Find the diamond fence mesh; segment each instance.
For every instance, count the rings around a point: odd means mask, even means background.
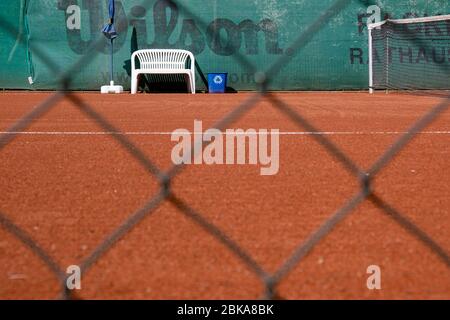
[[[151,159],[101,114],[81,98],[73,94],[70,90],[71,78],[99,52],[95,49],[105,41],[100,37],[86,54],[66,70],[61,71],[38,47],[31,47],[32,52],[41,59],[59,80],[60,89],[7,129],[0,137],[0,151],[17,137],[17,133],[26,129],[37,119],[56,107],[57,103],[64,99],[70,101],[82,112],[108,132],[112,133],[112,137],[152,175],[159,181],[159,192],[147,200],[140,209],[130,214],[126,220],[110,234],[79,264],[82,274],[86,272],[126,234],[132,230],[137,224],[151,214],[164,202],[170,202],[178,209],[179,213],[189,218],[226,247],[246,265],[263,283],[265,290],[262,294],[263,299],[275,299],[280,297],[277,293],[277,286],[308,254],[328,234],[363,201],[369,201],[425,245],[450,268],[450,256],[447,250],[441,246],[403,214],[381,197],[373,187],[372,182],[376,176],[417,134],[450,108],[450,94],[424,116],[415,123],[367,169],[361,168],[325,135],[311,135],[324,149],[343,165],[346,170],[359,182],[359,190],[340,208],[336,211],[314,232],[306,239],[300,242],[290,257],[273,273],[266,271],[251,255],[219,228],[212,223],[200,212],[178,197],[171,188],[171,182],[182,170],[186,169],[184,165],[175,165],[166,172],[159,169]],[[223,130],[246,114],[250,110],[256,107],[257,102],[264,98],[268,99],[275,108],[290,118],[299,128],[315,133],[321,132],[310,121],[297,111],[268,91],[268,87],[281,68],[290,62],[291,56],[283,56],[267,69],[261,71],[243,55],[237,54],[233,57],[245,69],[255,75],[259,89],[249,98],[224,117],[216,122],[213,128]],[[22,242],[49,268],[61,284],[61,298],[70,300],[73,296],[66,285],[67,275],[62,267],[56,263],[54,258],[43,248],[26,231],[9,219],[7,213],[0,211],[0,223],[4,229]],[[301,33],[291,47],[296,53],[300,52],[323,26],[349,4],[351,0],[337,0],[305,30]],[[12,35],[16,34],[16,29],[0,18],[0,27]],[[185,13],[203,23],[195,14],[184,6]],[[142,6],[147,8],[151,1],[143,1]],[[202,150],[196,146],[192,146],[192,153],[195,157],[194,150]],[[175,1],[179,7],[183,7],[182,3]],[[202,146],[209,144],[202,141]]]

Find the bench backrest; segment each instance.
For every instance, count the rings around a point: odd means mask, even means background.
[[[133,71],[135,68],[135,60],[137,56],[140,64],[140,69],[158,69],[179,70],[190,69],[194,70],[195,66],[195,62],[193,54],[189,51],[176,49],[143,49],[134,52],[131,59]]]

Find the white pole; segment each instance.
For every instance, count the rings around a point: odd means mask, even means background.
[[[385,75],[386,81],[386,93],[388,93],[389,89],[389,71],[390,55],[389,38],[389,34],[390,33],[386,32],[386,77]]]
[[[213,0],[213,20],[215,24],[216,22],[217,18],[217,14],[218,7],[217,9],[218,3],[217,5],[217,0]],[[214,68],[217,68],[217,55],[213,55],[214,59],[213,62]],[[219,41],[221,41],[220,38],[221,38],[219,33],[218,35]],[[218,72],[213,70],[212,72]],[[217,25],[214,26],[217,27]],[[219,31],[217,30],[216,30],[214,31]]]
[[[368,27],[368,37],[369,41],[368,45],[369,63],[369,93],[372,94],[374,93],[373,84],[373,51],[372,32],[372,28],[370,24]]]

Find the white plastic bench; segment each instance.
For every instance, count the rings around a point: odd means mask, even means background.
[[[195,94],[195,60],[194,55],[190,52],[185,50],[171,49],[144,49],[133,52],[131,59],[132,66],[131,83],[131,94],[137,94],[138,80],[140,74],[185,74],[188,79],[188,87],[192,94]],[[136,70],[136,65],[135,61],[137,57],[140,63],[140,68]]]

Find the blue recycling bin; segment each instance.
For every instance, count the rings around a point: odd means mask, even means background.
[[[223,93],[226,91],[227,81],[227,73],[208,73],[208,92],[211,93]]]

